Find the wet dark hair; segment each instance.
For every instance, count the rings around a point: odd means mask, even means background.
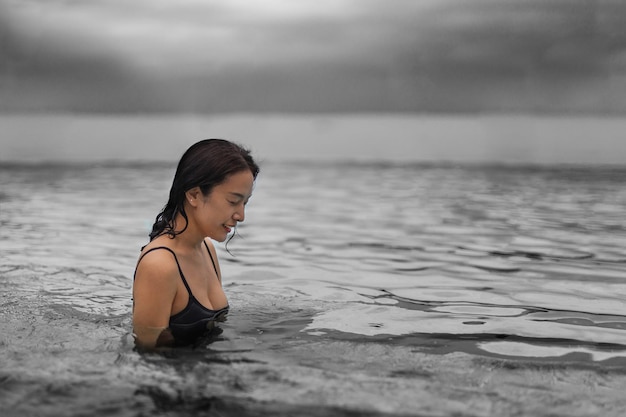
[[[169,196],[169,200],[163,209],[157,216],[149,236],[151,241],[162,234],[167,234],[172,238],[186,230],[188,223],[188,218],[184,208],[185,193],[195,187],[199,187],[204,196],[208,195],[214,187],[224,182],[230,175],[244,171],[249,170],[255,180],[259,172],[259,168],[251,156],[250,151],[232,142],[222,139],[205,139],[194,144],[183,154],[178,164]],[[186,222],[184,229],[175,232],[174,219],[179,212]]]

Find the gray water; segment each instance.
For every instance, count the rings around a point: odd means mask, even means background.
[[[463,416],[622,416],[626,410],[626,229],[623,222],[626,170],[605,168],[553,168],[425,165],[265,163],[248,208],[246,221],[227,249],[218,244],[225,288],[232,310],[220,336],[196,348],[178,349],[159,354],[140,354],[133,349],[130,322],[132,276],[136,259],[153,219],[166,198],[175,166],[166,164],[52,165],[5,165],[0,168],[0,348],[0,409],[8,416],[278,415],[327,416],[380,415]]]

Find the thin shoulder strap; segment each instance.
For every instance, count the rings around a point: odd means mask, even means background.
[[[155,247],[150,249],[143,254],[142,255],[139,259],[137,263],[137,267],[138,266],[142,259],[149,253],[156,250],[163,249],[164,249],[170,252],[173,256],[177,265],[179,273],[183,283],[187,290],[190,295],[192,295],[192,293],[190,288],[185,278],[175,252],[171,249],[167,247],[163,246],[158,246],[160,247]],[[136,274],[136,269],[135,271],[135,276]]]
[[[216,275],[220,281],[221,283],[221,278],[216,265],[215,261],[207,244],[206,241],[203,241],[204,244],[208,252],[215,270],[216,274]]]

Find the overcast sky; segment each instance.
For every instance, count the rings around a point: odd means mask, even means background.
[[[0,0],[0,111],[156,112],[161,111],[206,113],[227,112],[497,112],[625,114],[626,110],[626,0],[263,0],[259,1],[163,0]]]

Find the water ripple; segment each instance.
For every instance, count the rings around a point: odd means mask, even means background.
[[[463,414],[471,401],[478,415],[493,415],[495,408],[520,410],[501,415],[547,415],[545,410],[567,403],[563,415],[606,415],[603,403],[624,407],[626,349],[626,230],[621,219],[626,203],[624,170],[481,167],[392,166],[349,164],[313,165],[265,165],[238,236],[226,249],[218,244],[225,289],[233,310],[221,337],[198,349],[144,357],[131,350],[130,323],[132,272],[153,218],[165,201],[174,166],[1,167],[0,224],[1,336],[0,404],[18,414],[60,414],[45,397],[73,405],[70,414],[124,415],[124,410],[141,410],[140,414],[169,413],[182,403],[187,411],[203,406],[229,412],[240,406],[247,412],[257,407],[275,414],[352,415],[365,409],[410,415],[419,407],[429,414]],[[86,402],[87,391],[102,394],[102,400]],[[391,404],[380,401],[381,396],[398,400]]]

